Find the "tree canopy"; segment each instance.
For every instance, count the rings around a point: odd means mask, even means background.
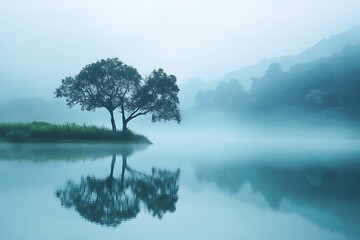
[[[134,92],[132,98],[126,100],[120,110],[123,120],[123,130],[127,128],[127,123],[134,118],[143,115],[150,113],[153,122],[160,121],[167,121],[174,120],[180,123],[181,119],[180,112],[178,108],[179,101],[178,96],[179,89],[176,83],[176,77],[173,75],[168,75],[161,69],[153,71],[149,76],[144,79],[138,91]]]

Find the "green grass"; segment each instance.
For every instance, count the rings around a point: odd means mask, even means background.
[[[30,123],[0,123],[0,137],[6,141],[17,142],[62,142],[73,141],[96,142],[113,142],[146,143],[150,143],[150,141],[143,135],[136,134],[129,130],[122,132],[120,131],[114,132],[104,127],[81,125],[73,123],[62,124],[60,125],[43,122],[34,122]]]

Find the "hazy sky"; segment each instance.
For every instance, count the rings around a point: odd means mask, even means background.
[[[175,74],[182,83],[195,75],[209,80],[218,77],[243,65],[250,64],[262,59],[289,54],[295,54],[314,44],[323,38],[344,31],[352,26],[360,24],[360,0],[354,0],[224,0],[218,1],[208,0],[43,0],[0,0],[0,98],[19,97],[15,90],[27,97],[41,95],[45,97],[51,96],[52,90],[60,84],[61,78],[78,73],[83,66],[101,58],[118,57],[126,63],[135,66],[143,76],[155,68],[163,67],[166,72]]]

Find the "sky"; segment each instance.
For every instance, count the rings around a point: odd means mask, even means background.
[[[115,0],[0,0],[0,100],[19,97],[37,97],[52,98],[53,90],[59,85],[62,78],[75,75],[86,65],[103,58],[117,57],[122,61],[137,68],[142,75],[147,75],[154,69],[162,67],[167,73],[176,75],[180,84],[192,78],[199,76],[208,81],[218,78],[225,74],[242,66],[251,64],[263,59],[298,53],[328,36],[342,32],[353,26],[360,24],[360,0],[253,0],[249,1],[231,0]]]

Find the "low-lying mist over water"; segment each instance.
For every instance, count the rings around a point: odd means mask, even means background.
[[[54,233],[54,239],[77,236],[96,240],[99,234],[109,237],[129,236],[137,239],[156,235],[165,238],[177,232],[172,238],[179,239],[195,236],[217,239],[220,235],[229,239],[252,237],[256,239],[274,238],[289,239],[356,239],[360,237],[358,226],[360,220],[359,211],[359,194],[356,187],[359,182],[359,141],[349,140],[269,140],[251,139],[240,141],[195,144],[189,141],[180,143],[165,141],[146,147],[131,145],[126,146],[82,144],[7,144],[0,147],[0,189],[2,211],[8,218],[1,218],[2,237],[21,238],[28,236],[38,239]],[[41,231],[33,231],[43,226],[45,220],[47,224],[57,227]],[[22,231],[11,231],[14,223],[20,224]],[[16,211],[6,206],[10,203],[18,206]]]

